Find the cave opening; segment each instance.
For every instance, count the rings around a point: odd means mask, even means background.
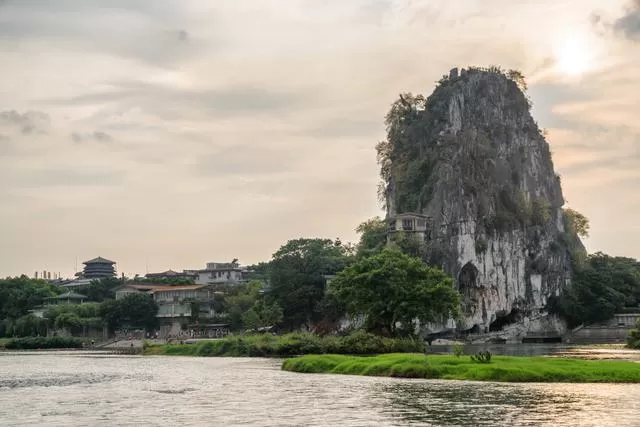
[[[505,327],[513,324],[519,322],[522,318],[522,313],[517,309],[513,309],[507,314],[501,316],[497,315],[496,320],[491,323],[489,329],[490,332],[498,331],[502,331]]]
[[[474,266],[472,262],[469,262],[463,266],[458,276],[458,287],[460,291],[467,291],[472,288],[476,286],[478,275],[478,269]]]

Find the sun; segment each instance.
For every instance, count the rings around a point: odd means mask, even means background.
[[[554,54],[556,62],[556,67],[559,72],[572,77],[579,76],[590,70],[592,68],[594,60],[587,38],[576,34],[572,34],[564,37],[557,43],[554,49]]]

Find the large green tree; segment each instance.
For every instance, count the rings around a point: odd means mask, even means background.
[[[427,266],[419,258],[411,257],[394,248],[387,248],[378,254],[359,260],[339,273],[331,283],[331,291],[346,304],[348,312],[352,315],[364,315],[369,329],[378,333],[394,335],[413,332],[413,325],[415,320],[425,323],[445,320],[451,316],[457,316],[460,302],[459,294],[453,289],[452,279],[440,270]]]
[[[295,329],[303,326],[310,328],[314,323],[322,318],[322,313],[319,307],[325,293],[326,280],[325,276],[335,274],[343,269],[352,259],[352,246],[343,244],[338,240],[316,238],[312,239],[301,238],[289,241],[274,254],[269,269],[269,276],[270,288],[268,296],[271,301],[276,303],[283,309],[283,324],[286,328]]]
[[[150,295],[139,293],[134,293],[128,295],[121,299],[115,300],[107,300],[102,303],[100,307],[100,315],[112,330],[124,326],[132,328],[144,328],[148,330],[152,330],[157,327],[157,318],[158,306]]]
[[[607,321],[617,312],[630,308],[637,310],[640,306],[640,262],[634,259],[621,257],[613,257],[600,252],[588,256],[585,263],[579,266],[575,273],[571,286],[558,298],[552,298],[550,302],[551,309],[563,315],[572,327],[581,324],[589,324]]]
[[[61,293],[61,289],[50,284],[43,280],[31,279],[25,276],[11,278],[0,280],[0,319],[17,319],[28,314],[28,312],[37,306],[41,305],[47,297],[51,297]]]

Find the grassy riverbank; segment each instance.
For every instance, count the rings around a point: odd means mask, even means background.
[[[285,360],[282,366],[282,370],[304,373],[323,373],[414,378],[466,380],[508,382],[572,382],[577,383],[600,382],[623,383],[640,383],[640,364],[631,362],[582,360],[548,357],[523,357],[493,356],[490,363],[474,363],[468,356],[405,354],[388,354],[371,357],[364,357],[337,355],[311,355]]]
[[[366,333],[358,332],[344,337],[328,336],[324,337],[308,333],[297,333],[275,336],[267,334],[230,336],[222,339],[207,341],[201,341],[194,344],[174,344],[151,346],[145,346],[144,355],[214,356],[241,357],[254,357],[287,356],[311,354],[371,354],[421,352],[425,350],[423,340],[384,338]]]

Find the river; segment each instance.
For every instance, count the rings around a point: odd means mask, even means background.
[[[81,352],[31,353],[0,353],[0,425],[15,426],[39,425],[54,426],[241,426],[519,426],[640,426],[640,385],[576,384],[506,384],[457,381],[412,380],[350,376],[298,374],[280,371],[280,360],[268,359],[116,356]]]

